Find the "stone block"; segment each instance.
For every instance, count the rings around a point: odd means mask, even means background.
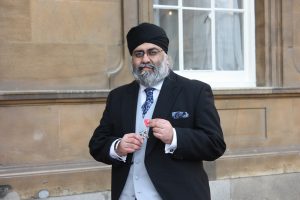
[[[40,105],[28,106],[0,107],[0,113],[1,141],[6,141],[1,144],[0,149],[1,166],[5,167],[12,165],[38,165],[48,163],[66,162],[90,160],[88,145],[89,140],[100,119],[105,105],[87,104],[81,105],[58,105],[38,106]]]
[[[285,59],[283,61],[284,68],[283,69],[283,83],[285,87],[299,87],[300,79],[300,43],[299,45],[293,44],[293,47],[289,47],[285,49],[284,50],[284,55]],[[295,35],[299,35],[297,29],[297,33],[293,33],[293,38]],[[300,36],[299,38],[299,44],[300,42]]]
[[[94,167],[90,166],[86,166],[78,164],[73,164],[74,167],[70,164],[64,166],[53,166],[47,165],[43,170],[39,171],[35,169],[28,173],[24,173],[20,167],[19,172],[13,173],[5,175],[2,175],[0,170],[0,185],[5,183],[11,185],[14,191],[19,195],[21,199],[34,199],[38,198],[38,194],[41,190],[45,190],[49,192],[49,197],[76,195],[84,193],[98,192],[110,190],[111,177],[110,173],[110,168],[103,165],[99,164]]]
[[[9,165],[43,163],[47,162],[51,159],[55,159],[57,152],[57,148],[53,148],[59,146],[59,135],[58,131],[59,125],[57,117],[58,115],[58,110],[50,106],[35,106],[34,108],[30,106],[26,107],[17,107],[0,107],[0,113],[1,141],[3,141],[0,147],[0,158],[2,167]]]
[[[75,195],[69,196],[54,197],[46,198],[49,200],[110,200],[111,198],[110,192],[109,191],[107,192],[101,192],[86,194]]]
[[[220,117],[222,118],[222,124],[223,130],[226,134],[227,138],[231,137],[237,140],[243,140],[247,139],[254,140],[260,140],[266,138],[266,110],[264,107],[260,108],[255,108],[247,107],[249,108],[229,109],[219,110]]]
[[[6,42],[27,42],[31,41],[31,35],[30,4],[30,0],[21,0],[23,1],[15,0],[1,0],[0,3],[0,41],[1,43]]]
[[[0,90],[62,90],[71,89],[75,90],[86,89],[107,89],[109,84],[106,72],[107,68],[117,64],[115,61],[107,61],[105,58],[105,49],[102,45],[88,44],[10,44],[4,45],[0,45]]]
[[[211,194],[211,199],[214,200],[231,200],[230,195],[230,180],[217,180],[215,181],[211,181],[209,182]]]
[[[31,0],[32,24],[32,39],[34,43],[82,43],[110,45],[111,44],[122,44],[123,39],[122,30],[121,1],[119,0],[90,1],[82,0],[75,1],[63,0],[58,1],[46,0],[41,1],[35,0]]]
[[[299,140],[300,134],[299,130],[300,126],[298,122],[300,110],[299,106],[300,100],[299,98],[259,98],[255,99],[244,99],[225,101],[217,101],[220,116],[226,142],[228,146],[227,153],[242,151],[253,148],[256,152],[265,149],[277,149],[275,148],[283,149],[297,146]],[[288,136],[283,139],[283,135]]]
[[[300,189],[300,177],[299,173],[291,173],[291,174],[268,176],[256,177],[252,177],[240,179],[235,179],[231,180],[231,200],[252,200],[256,199],[267,200],[281,200],[285,199],[292,200],[299,200],[300,194],[299,187]]]
[[[10,192],[4,197],[0,199],[2,200],[20,200],[20,198],[17,192]]]
[[[226,155],[216,161],[216,179],[233,178],[245,177],[254,176],[262,176],[275,174],[290,173],[299,172],[300,168],[300,158],[299,149],[294,151],[290,150],[280,151],[281,150],[270,152],[272,151],[257,151],[253,150],[253,152],[239,152],[234,155]]]
[[[104,109],[104,104],[99,105],[91,104],[87,104],[83,105],[62,105],[58,106],[60,111],[59,117],[60,119],[60,126],[59,130],[60,136],[60,159],[66,159],[83,160],[91,158],[89,151],[88,144],[91,137],[95,129],[98,125]]]

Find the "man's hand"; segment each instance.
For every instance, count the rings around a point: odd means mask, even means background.
[[[151,119],[148,126],[153,128],[153,133],[155,137],[159,139],[166,144],[171,144],[173,139],[173,128],[169,121],[162,119],[157,118],[155,119]]]
[[[129,134],[125,134],[122,139],[121,139],[119,144],[117,148],[116,149],[116,153],[120,156],[125,156],[129,153],[132,153],[140,149],[143,143],[143,137],[135,133],[127,133]]]

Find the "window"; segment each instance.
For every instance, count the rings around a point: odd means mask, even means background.
[[[193,79],[197,79],[208,83],[213,87],[255,87],[255,46],[254,23],[254,0],[153,0],[153,7],[154,23],[164,28],[170,40],[169,50],[168,54],[172,57],[174,64],[174,72]]]

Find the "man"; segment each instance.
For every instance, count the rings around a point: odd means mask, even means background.
[[[131,200],[156,200],[160,199],[173,200],[206,200],[210,199],[210,194],[208,178],[203,168],[203,160],[212,161],[220,157],[224,152],[226,148],[218,114],[215,107],[211,87],[203,82],[187,79],[176,74],[172,71],[169,59],[167,54],[169,41],[165,31],[154,24],[143,23],[129,30],[127,37],[128,48],[132,58],[132,72],[135,79],[132,83],[125,85],[111,91],[107,99],[107,103],[100,124],[96,129],[89,143],[91,155],[98,161],[112,165],[112,199]]]

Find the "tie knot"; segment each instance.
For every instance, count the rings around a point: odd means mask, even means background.
[[[143,91],[145,91],[147,97],[150,96],[154,95],[153,94],[153,90],[154,92],[155,88],[147,88]]]

